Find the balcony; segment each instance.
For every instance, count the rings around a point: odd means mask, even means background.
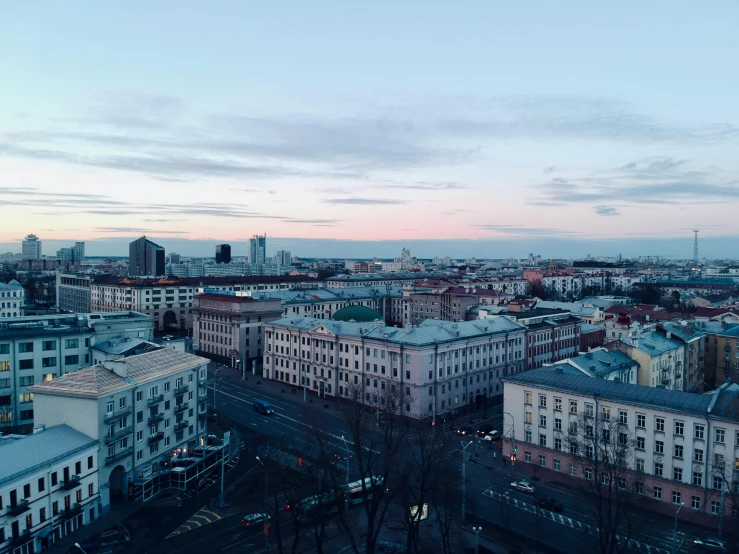
[[[71,477],[65,481],[62,481],[60,485],[60,489],[67,491],[72,490],[80,485],[80,477],[77,475]]]
[[[16,516],[21,514],[29,510],[30,508],[28,500],[19,500],[15,505],[8,505],[8,516]]]
[[[160,403],[164,400],[164,395],[160,394],[149,399],[148,401],[148,405],[150,406],[154,406]]]
[[[160,422],[164,419],[163,414],[159,413],[148,418],[148,425],[152,425],[156,424]]]
[[[184,420],[185,421],[180,422],[175,425],[175,432],[178,432],[183,430],[187,428],[189,424],[188,421]]]
[[[78,504],[74,504],[74,505],[61,511],[59,515],[61,520],[69,520],[82,513],[82,506]]]
[[[132,414],[133,412],[132,407],[127,407],[114,412],[111,414],[107,414],[104,419],[104,423],[109,424]]]
[[[177,395],[181,395],[185,394],[188,390],[189,386],[186,384],[175,388],[174,390],[174,394]]]
[[[162,440],[164,436],[164,432],[160,431],[149,436],[148,441],[149,444],[152,444],[158,442]]]
[[[133,426],[128,426],[122,429],[118,429],[111,434],[106,435],[105,440],[105,444],[110,444],[115,442],[120,439],[125,437],[131,435],[133,431]]]
[[[175,405],[174,412],[175,414],[180,413],[188,409],[188,402],[184,402],[179,404]]]
[[[29,532],[28,530],[25,530],[21,533],[10,537],[10,545],[11,549],[19,548],[34,539],[34,534]]]
[[[133,451],[133,447],[129,447],[122,450],[111,455],[106,457],[106,465],[110,465],[122,459],[132,455]]]

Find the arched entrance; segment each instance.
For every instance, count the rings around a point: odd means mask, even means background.
[[[177,316],[175,312],[171,310],[169,310],[164,313],[163,318],[163,329],[165,330],[173,328],[178,328]]]
[[[124,466],[119,465],[114,468],[109,477],[110,495],[110,499],[111,503],[119,502],[123,500],[127,499],[128,495],[126,473]]]

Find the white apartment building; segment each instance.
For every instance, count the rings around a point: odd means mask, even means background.
[[[597,415],[598,426],[605,428],[613,421],[618,426],[619,438],[613,438],[626,444],[627,486],[653,501],[648,508],[674,514],[675,504],[684,503],[686,508],[711,516],[722,514],[722,491],[724,492],[723,513],[739,516],[739,509],[734,500],[739,492],[739,480],[735,471],[739,466],[739,409],[736,402],[739,386],[727,383],[711,393],[702,395],[622,383],[556,371],[556,367],[533,370],[506,378],[504,384],[504,407],[507,414],[504,427],[504,455],[511,456],[513,444],[510,439],[515,437],[516,463],[535,464],[574,479],[601,479],[589,469],[587,459],[601,454],[593,451],[583,453],[584,459],[570,453],[568,439],[571,430],[576,434],[585,432],[577,427]]]
[[[432,417],[453,409],[473,408],[476,403],[501,394],[500,379],[524,370],[525,327],[505,318],[454,323],[427,319],[420,325],[400,328],[364,323],[340,322],[298,317],[282,319],[265,325],[264,377],[297,386],[303,385],[320,396],[350,397],[361,389],[361,400],[382,410],[386,394],[402,394],[404,399],[403,415],[418,419]]]
[[[25,299],[25,290],[18,281],[13,279],[7,283],[0,282],[0,321],[12,318],[19,317],[24,315]]]
[[[558,294],[563,298],[580,298],[582,294],[583,281],[581,276],[564,274],[562,275],[545,275],[542,279],[542,285],[546,288],[553,291]]]
[[[331,277],[325,280],[325,286],[330,289],[353,287],[372,287],[395,286],[402,286],[405,284],[412,284],[426,279],[441,278],[444,274],[434,273],[395,272],[397,273],[357,273],[349,275],[339,275]]]
[[[37,260],[41,259],[42,249],[42,242],[35,234],[28,234],[22,242],[22,260]]]
[[[127,310],[134,310],[153,317],[155,330],[192,328],[192,318],[193,298],[197,288],[204,287],[214,290],[235,292],[246,291],[274,291],[312,288],[317,286],[318,281],[310,278],[287,276],[272,277],[266,276],[181,278],[171,277],[160,279],[151,279],[123,278],[112,276],[105,276],[95,279],[90,285],[92,311],[105,312]]]
[[[91,350],[98,344],[104,343],[112,337],[124,335],[139,340],[149,341],[153,339],[153,325],[150,317],[134,312],[37,316],[27,316],[0,323],[0,423],[6,426],[16,427],[29,432],[34,420],[34,396],[29,387],[36,384],[48,381],[90,365],[92,361]]]
[[[169,486],[169,470],[167,464],[180,452],[187,452],[197,446],[205,430],[207,359],[166,348],[115,361],[107,361],[32,387],[31,391],[35,396],[35,418],[37,424],[47,425],[63,423],[96,440],[103,446],[99,453],[97,463],[100,468],[101,506],[106,511],[112,502],[129,497],[130,486],[136,499],[148,499],[162,488]]]
[[[481,282],[480,287],[484,287],[490,289],[521,296],[527,296],[529,289],[529,283],[526,279],[504,278],[500,278],[494,279],[484,278],[479,280]]]
[[[89,313],[91,309],[90,294],[90,284],[93,276],[84,274],[64,274],[57,271],[56,278],[57,300],[57,306],[61,311],[73,313]]]
[[[39,427],[34,434],[27,436],[12,435],[0,439],[0,506],[6,507],[0,516],[0,553],[29,554],[48,550],[55,542],[94,520],[101,514],[98,457],[100,446],[98,441],[66,425],[57,425],[46,429]]]

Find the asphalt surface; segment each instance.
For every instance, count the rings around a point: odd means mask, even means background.
[[[314,402],[303,401],[302,388],[293,394],[291,387],[273,383],[256,384],[261,378],[249,375],[246,381],[239,380],[233,370],[224,370],[209,386],[209,402],[213,401],[213,384],[216,388],[216,410],[239,426],[243,449],[238,466],[226,476],[227,485],[249,471],[260,471],[255,456],[263,444],[308,457],[317,453],[313,434],[320,433],[326,449],[349,459],[350,480],[358,477],[351,463],[351,446],[339,407],[334,401],[309,396]],[[482,524],[506,526],[515,532],[532,538],[537,534],[542,542],[566,552],[587,554],[596,551],[595,521],[588,500],[573,492],[562,488],[558,482],[532,481],[538,492],[561,501],[565,509],[560,515],[547,511],[534,512],[533,496],[510,489],[513,480],[532,477],[531,466],[521,461],[503,466],[499,452],[484,443],[477,448],[479,456],[475,456],[475,445],[466,449],[472,460],[466,463],[467,518]],[[240,522],[244,514],[264,511],[259,499],[214,511],[218,517],[209,517],[212,521],[180,534],[169,536],[177,527],[207,506],[219,491],[214,487],[200,494],[170,505],[146,506],[125,522],[133,534],[131,554],[225,552],[264,552],[269,539],[274,546],[275,526],[265,538],[262,527],[245,529]],[[639,521],[639,528],[630,534],[629,551],[653,554],[672,553],[673,520],[658,514],[645,514]],[[694,552],[691,546],[693,538],[707,535],[704,530],[680,521],[678,542],[685,540],[679,552],[683,554]],[[438,427],[451,449],[457,451],[462,464],[461,440],[470,441],[447,428]],[[266,417],[252,410],[255,398],[265,399],[273,405],[276,414]],[[502,431],[502,416],[489,411],[487,421]],[[283,518],[281,529],[285,537],[291,536],[290,518]],[[367,420],[367,434],[376,433],[376,423]],[[337,529],[330,529],[329,534],[340,535]],[[338,536],[335,549],[343,544]]]

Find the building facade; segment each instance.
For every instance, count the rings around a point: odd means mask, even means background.
[[[249,253],[249,264],[258,266],[266,264],[266,234],[264,235],[254,235],[249,241],[250,252]]]
[[[205,293],[194,296],[193,317],[193,347],[197,354],[237,367],[240,362],[244,367],[261,358],[263,353],[263,329],[265,324],[282,318],[282,308],[280,300],[273,299],[258,300],[252,297],[235,293]]]
[[[684,503],[686,508],[708,516],[739,515],[734,499],[739,490],[735,469],[739,463],[739,415],[735,400],[739,386],[726,384],[709,396],[627,384],[558,372],[553,368],[544,368],[509,377],[504,384],[505,411],[512,416],[506,419],[504,455],[515,455],[516,463],[534,464],[557,473],[564,479],[601,479],[593,472],[594,458],[603,456],[596,448],[571,454],[572,437],[591,436],[583,428],[590,424],[601,437],[601,427],[618,436],[612,439],[624,444],[624,484],[640,495],[653,499],[648,509],[674,514],[675,504]]]
[[[101,446],[98,441],[66,425],[56,425],[50,428],[38,427],[33,435],[3,437],[0,441],[2,460],[0,464],[0,499],[4,508],[0,517],[0,553],[30,554],[47,550],[57,541],[95,520],[101,515],[98,455]]]
[[[35,234],[28,234],[22,242],[22,260],[40,260],[42,255],[42,242]]]
[[[144,236],[134,241],[129,244],[129,270],[128,272],[130,276],[164,276],[165,272],[165,249],[159,245],[149,240]]]
[[[705,390],[709,390],[729,380],[739,383],[739,324],[724,320],[725,321],[710,321],[696,322],[697,329],[706,335],[704,346],[705,364]]]
[[[34,397],[31,387],[35,384],[47,382],[90,365],[92,361],[91,350],[96,344],[105,342],[114,336],[124,335],[144,340],[153,340],[153,326],[151,318],[134,312],[122,313],[60,315],[48,316],[29,316],[13,319],[0,324],[0,427],[29,431],[34,422]]]
[[[154,330],[175,329],[192,329],[193,298],[197,288],[208,288],[213,290],[234,292],[249,291],[274,291],[315,288],[319,282],[314,278],[286,276],[274,277],[265,276],[181,278],[169,277],[165,279],[134,279],[109,276],[102,276],[91,282],[91,306],[94,311],[101,312],[132,310],[148,315],[154,319]]]
[[[75,313],[89,313],[91,310],[91,297],[90,284],[92,280],[92,276],[84,274],[65,274],[57,272],[56,277],[57,299],[57,306],[61,311]]]
[[[576,356],[579,350],[581,341],[581,332],[582,320],[569,315],[565,317],[545,318],[539,321],[526,324],[526,355],[525,366],[527,370],[541,367],[546,363],[551,363]]]
[[[207,413],[205,384],[208,360],[168,348],[162,349],[115,361],[107,361],[32,387],[36,400],[36,423],[44,425],[63,423],[93,438],[102,445],[97,462],[100,471],[101,507],[108,510],[111,503],[128,497],[131,490],[136,498],[145,500],[169,484],[168,463],[175,457],[195,448],[204,434]]]
[[[0,282],[0,321],[6,320],[10,318],[20,317],[24,315],[25,301],[25,289],[18,281],[13,279],[7,283]]]
[[[284,318],[265,325],[264,377],[295,386],[304,386],[321,397],[332,396],[357,400],[381,410],[386,409],[385,399],[390,395],[400,399],[398,403],[401,415],[417,419],[430,418],[451,410],[470,410],[501,394],[501,378],[524,370],[525,327],[504,318],[491,320],[454,323],[429,320],[418,326],[388,327],[382,325],[328,321],[309,318]]]
[[[639,364],[638,379],[637,381],[639,385],[651,387],[661,387],[676,391],[686,391],[686,377],[685,373],[686,361],[686,345],[672,338],[671,333],[662,334],[656,331],[639,332],[636,328],[632,328],[629,334],[621,339],[618,344],[618,348],[630,358]]]
[[[85,242],[75,242],[74,246],[57,250],[57,256],[60,260],[70,262],[80,262],[84,260],[85,256]]]

